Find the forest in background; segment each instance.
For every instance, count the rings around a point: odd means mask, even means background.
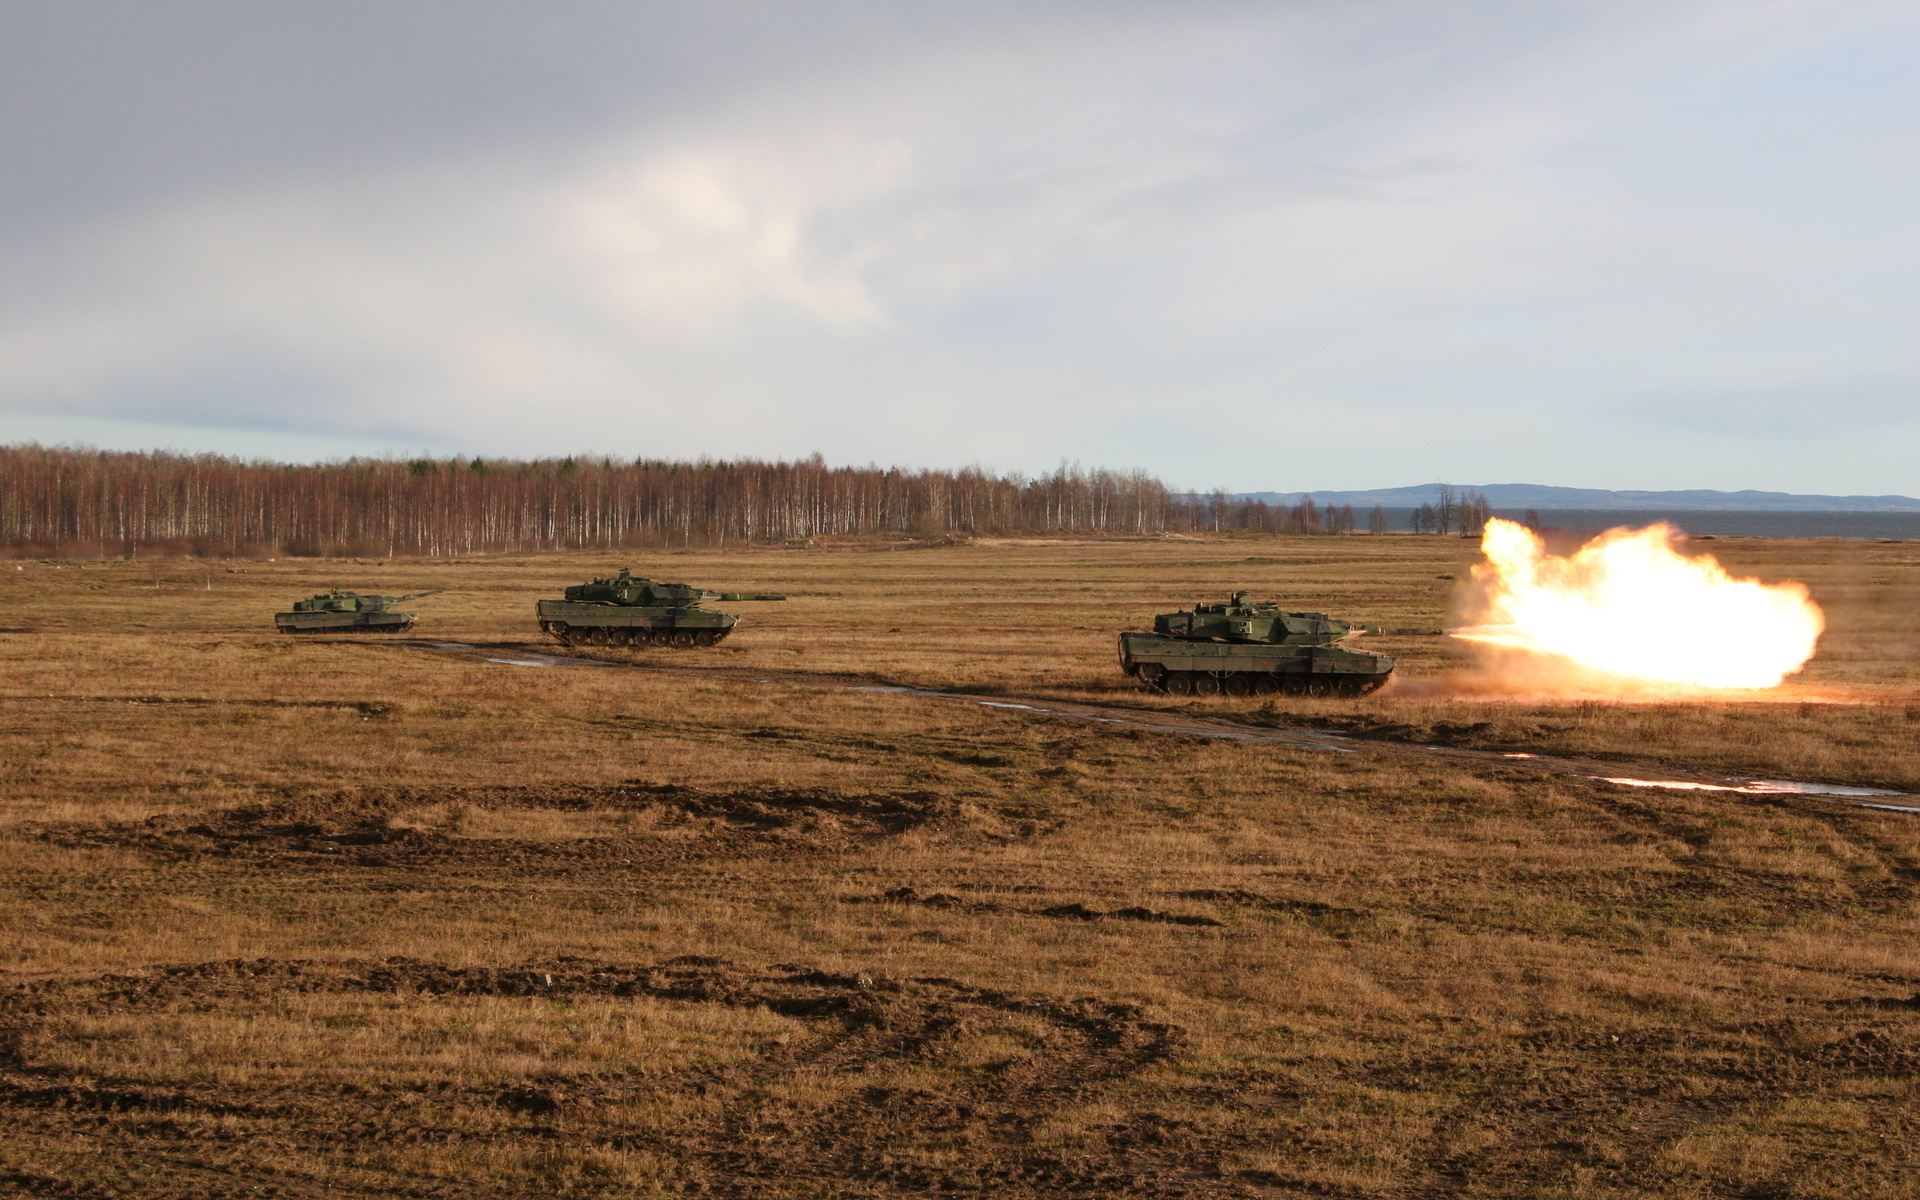
[[[472,459],[357,459],[321,464],[289,464],[214,456],[19,446],[0,447],[0,546],[15,555],[432,556],[634,547],[772,544],[821,537],[887,535],[926,538],[980,534],[1164,534],[1239,530],[1343,535],[1356,529],[1352,507],[1319,507],[1310,497],[1290,506],[1227,495],[1178,493],[1148,473],[1064,465],[1037,478],[978,469],[942,470],[828,466],[819,456],[797,461],[680,461],[574,457],[528,461]],[[1384,513],[1374,510],[1369,528],[1384,533]]]

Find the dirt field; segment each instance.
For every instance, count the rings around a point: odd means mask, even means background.
[[[1830,627],[1810,669],[1766,699],[1610,703],[1487,696],[1456,680],[1457,650],[1435,636],[1365,639],[1401,660],[1401,684],[1364,700],[1177,700],[1140,691],[1114,665],[1113,632],[1240,586],[1365,622],[1437,627],[1475,549],[1453,538],[1354,538],[860,547],[409,562],[0,563],[0,1193],[36,1196],[1417,1197],[1895,1197],[1920,1195],[1920,817],[1804,797],[1643,790],[1505,765],[1214,740],[849,687],[894,684],[1350,731],[1363,737],[1920,790],[1920,552],[1912,543],[1722,539],[1707,546],[1738,573],[1807,581]],[[559,649],[533,632],[533,601],[616,567],[709,587],[787,592],[712,650],[590,651],[610,667],[531,667],[484,660]],[[271,631],[274,610],[333,583],[365,591],[449,590],[414,604],[421,636],[483,651],[439,654],[390,637],[297,639]]]

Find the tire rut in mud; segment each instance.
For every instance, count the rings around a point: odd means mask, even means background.
[[[457,966],[409,959],[351,962],[260,960],[174,965],[139,974],[22,982],[0,991],[0,1108],[10,1113],[14,1185],[52,1195],[112,1194],[48,1167],[58,1155],[22,1153],[85,1138],[97,1160],[141,1175],[140,1196],[525,1195],[519,1186],[476,1171],[440,1181],[401,1171],[375,1180],[364,1167],[386,1147],[415,1147],[456,1162],[468,1152],[487,1162],[520,1152],[552,1162],[638,1152],[665,1163],[673,1194],[886,1196],[990,1188],[1010,1197],[1084,1193],[1123,1196],[1192,1194],[1187,1166],[1147,1144],[1118,1154],[1061,1156],[1036,1150],[1029,1130],[1062,1106],[1094,1101],[1107,1086],[1181,1053],[1184,1032],[1123,1003],[1026,995],[944,979],[835,974],[786,965],[758,969],[692,955],[652,965],[566,959],[507,966]],[[132,1016],[155,1021],[244,1009],[293,997],[388,997],[428,1006],[465,998],[511,998],[553,1005],[630,1000],[763,1011],[796,1021],[806,1035],[738,1062],[638,1077],[615,1071],[535,1075],[503,1086],[449,1077],[428,1087],[301,1081],[266,1065],[241,1081],[166,1082],[44,1065],[47,1030],[77,1019]],[[966,1038],[1017,1030],[1025,1051],[988,1063],[948,1061]],[[571,1179],[569,1195],[632,1195],[631,1183],[587,1173]],[[650,1105],[651,1117],[633,1119],[634,1104]]]
[[[168,862],[242,861],[288,867],[535,866],[544,871],[590,869],[623,864],[702,860],[720,856],[849,850],[912,831],[939,831],[958,837],[1004,838],[999,822],[964,799],[924,792],[871,793],[760,787],[726,790],[635,783],[615,786],[500,786],[369,789],[304,794],[259,804],[209,812],[157,815],[144,821],[95,825],[53,824],[35,831],[41,839],[66,847],[125,849]],[[490,831],[489,817],[542,813],[591,821],[554,833]]]

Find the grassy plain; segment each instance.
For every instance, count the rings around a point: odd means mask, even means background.
[[[1807,798],[1633,790],[1524,768],[1203,740],[847,687],[886,683],[1347,729],[1370,736],[1920,790],[1920,557],[1911,544],[1724,539],[1707,546],[1738,573],[1807,581],[1831,626],[1812,667],[1768,697],[1619,703],[1488,695],[1442,638],[1371,638],[1400,659],[1405,686],[1360,701],[1176,700],[1136,690],[1113,665],[1113,631],[1237,586],[1371,622],[1437,627],[1475,551],[1456,539],[1363,538],[973,543],[391,562],[0,563],[0,1106],[0,1189],[45,1196],[1569,1196],[1908,1196],[1920,1194],[1920,818]],[[416,604],[423,635],[513,656],[534,648],[533,601],[627,562],[638,572],[720,588],[786,591],[712,651],[596,651],[617,668],[538,668],[410,649],[389,638],[296,639],[271,632],[270,612],[331,583],[371,591],[450,590]]]

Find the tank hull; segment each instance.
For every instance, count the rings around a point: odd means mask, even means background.
[[[1359,696],[1380,688],[1395,668],[1392,658],[1326,645],[1254,644],[1184,639],[1131,631],[1118,637],[1121,669],[1150,689],[1179,695],[1252,694],[1282,693],[1333,696]]]
[[[283,633],[396,633],[410,629],[416,622],[415,614],[389,611],[363,612],[284,612],[275,614],[276,627]]]
[[[561,600],[544,600],[537,602],[537,614],[542,631],[569,645],[612,645],[627,646],[662,645],[678,647],[710,646],[725,638],[740,618],[735,614],[694,607],[655,607]]]

